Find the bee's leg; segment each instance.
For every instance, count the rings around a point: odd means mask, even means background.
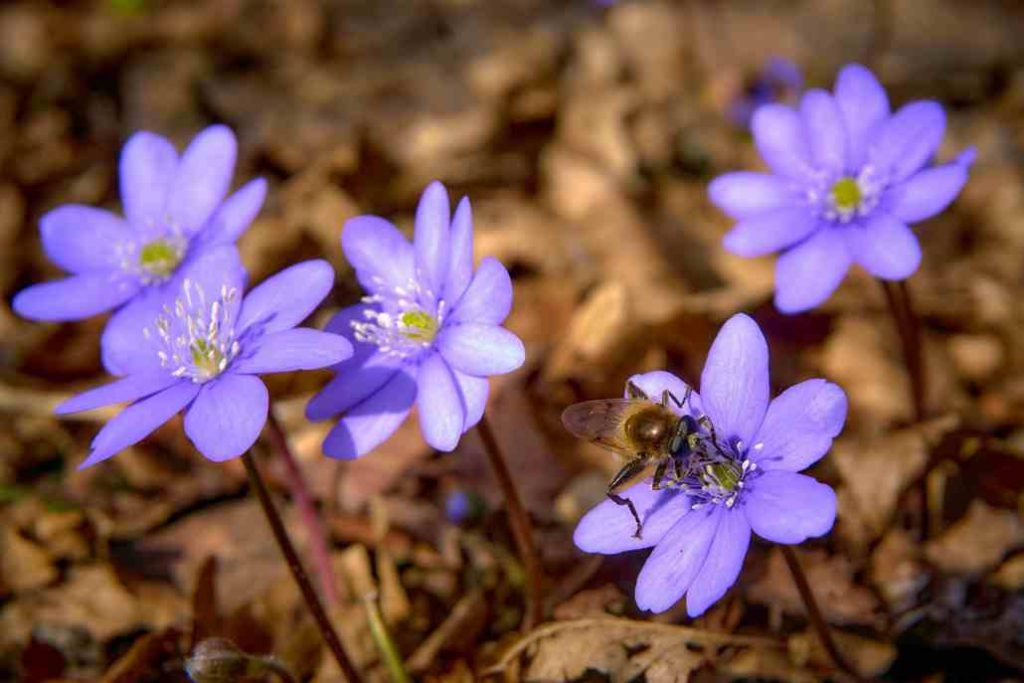
[[[636,527],[635,538],[641,538],[642,523],[634,505],[630,499],[617,495],[614,490],[641,472],[647,465],[647,457],[642,454],[640,456],[625,464],[609,483],[606,493],[607,497],[617,504],[627,506],[635,521]]]
[[[626,388],[628,398],[633,399],[639,399],[648,400],[649,398],[645,391],[632,381],[627,381]]]
[[[639,539],[641,537],[642,523],[632,500],[618,495],[614,493],[608,492],[607,497],[620,506],[626,506],[634,519],[636,526],[636,530],[632,537]]]
[[[653,477],[652,488],[654,490],[659,490],[662,488],[662,484],[668,463],[667,459],[656,467]]]
[[[679,408],[683,408],[688,402],[692,393],[692,388],[688,384],[686,387],[686,391],[682,400],[677,399],[668,389],[664,390],[662,396],[662,403],[665,407],[669,407],[669,399]]]

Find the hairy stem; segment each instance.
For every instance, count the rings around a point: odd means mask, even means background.
[[[542,574],[540,562],[534,542],[532,526],[529,516],[522,503],[517,488],[488,421],[486,414],[477,425],[477,430],[482,439],[489,462],[498,480],[506,502],[510,526],[515,544],[526,573],[526,607],[522,626],[524,631],[529,631],[542,621],[543,613],[542,592],[541,588]]]
[[[338,664],[345,679],[351,683],[358,683],[362,680],[347,654],[302,565],[280,517],[274,505],[251,452],[247,452],[241,456],[252,487],[255,492],[278,545],[283,554],[293,577],[317,625],[324,640]]]
[[[336,606],[339,601],[327,544],[327,535],[305,481],[298,463],[289,446],[286,435],[271,406],[268,416],[267,428],[268,442],[284,464],[286,483],[306,528],[314,572],[318,577],[324,599],[329,606]]]
[[[780,545],[783,556],[792,575],[811,622],[822,644],[837,668],[857,680],[862,680],[861,676],[852,667],[843,656],[834,642],[830,629],[819,608],[795,552],[791,546],[785,545]]]

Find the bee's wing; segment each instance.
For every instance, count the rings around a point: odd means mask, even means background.
[[[583,402],[571,405],[562,412],[562,422],[566,429],[578,437],[593,442],[606,448],[629,455],[633,450],[625,438],[623,424],[628,416],[643,405],[644,401],[639,399],[603,399]]]

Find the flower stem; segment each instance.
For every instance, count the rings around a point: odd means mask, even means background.
[[[780,545],[783,556],[792,575],[811,622],[822,644],[837,668],[857,680],[863,679],[850,665],[840,652],[832,636],[830,629],[819,608],[794,550],[789,545]]]
[[[383,619],[377,604],[377,596],[374,592],[364,596],[363,600],[367,613],[371,636],[373,639],[384,662],[392,683],[410,683],[410,679],[400,655]]]
[[[280,517],[271,499],[251,452],[247,452],[241,456],[251,484],[257,496],[277,543],[283,554],[294,579],[319,629],[324,640],[338,664],[343,676],[350,683],[359,683],[361,678],[348,656],[323,607],[302,565]]]
[[[542,621],[543,609],[541,583],[542,579],[541,566],[533,539],[532,525],[519,495],[517,488],[502,454],[488,420],[485,414],[477,425],[477,430],[482,439],[489,462],[498,480],[506,502],[512,535],[526,573],[526,606],[522,625],[524,632],[530,630]]]
[[[308,489],[297,461],[289,446],[286,435],[271,406],[268,415],[267,430],[268,440],[283,462],[287,484],[307,531],[310,552],[313,562],[313,568],[318,577],[324,599],[329,606],[336,606],[339,602],[327,545],[327,535]]]

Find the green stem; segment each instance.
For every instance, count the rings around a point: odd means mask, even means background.
[[[393,683],[410,683],[411,680],[406,670],[401,657],[384,621],[377,604],[377,596],[374,592],[363,597],[368,619],[371,635],[387,669]]]

